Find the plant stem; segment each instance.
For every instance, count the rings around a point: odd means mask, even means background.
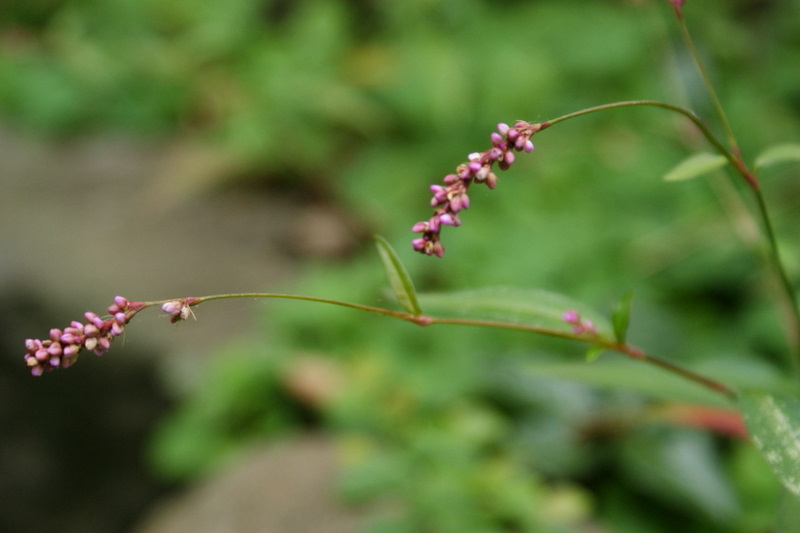
[[[621,353],[633,359],[653,365],[725,396],[729,399],[735,399],[738,395],[733,389],[722,383],[670,362],[648,354],[639,349],[627,344],[612,341],[600,336],[588,336],[584,334],[578,334],[535,326],[472,319],[442,318],[431,317],[431,324],[443,324],[476,326],[532,332],[548,336],[583,341]]]
[[[794,289],[785,269],[778,247],[773,227],[757,176],[749,170],[743,159],[735,136],[729,121],[706,68],[695,46],[680,8],[675,9],[684,42],[688,48],[699,71],[714,107],[716,113],[726,134],[730,148],[729,152],[735,159],[729,158],[735,169],[746,181],[752,190],[756,200],[758,213],[769,248],[768,259],[778,280],[784,300],[785,312],[787,316],[787,323],[790,348],[794,355],[790,357],[792,367],[795,373],[800,373],[800,309]]]
[[[706,69],[695,46],[681,11],[677,9],[679,23],[683,39],[688,48],[701,75],[712,102],[716,113],[726,134],[731,151],[738,154],[739,151],[735,136],[719,99]]]
[[[772,267],[780,287],[780,293],[783,297],[788,329],[790,348],[794,355],[791,359],[792,368],[796,375],[800,375],[800,309],[794,288],[782,261],[776,237],[763,195],[760,190],[754,191],[762,224],[768,243],[768,260]]]
[[[625,107],[642,106],[656,107],[679,113],[686,117],[695,124],[706,138],[716,149],[721,154],[737,169],[742,166],[742,162],[736,158],[734,154],[720,141],[716,137],[707,126],[695,113],[688,109],[675,105],[659,101],[649,100],[634,100],[632,101],[623,101],[600,105],[584,109],[555,118],[541,123],[541,130],[556,124],[565,120],[588,114],[606,110]]]
[[[732,148],[728,149],[713,133],[697,115],[686,108],[658,101],[644,100],[615,102],[584,109],[541,123],[540,131],[559,122],[587,114],[621,107],[644,106],[657,107],[682,114],[695,124],[706,138],[729,162],[735,171],[744,179],[756,200],[756,212],[768,247],[767,260],[777,280],[784,303],[783,306],[786,319],[790,352],[790,366],[796,374],[800,374],[800,307],[791,281],[787,273],[781,258],[772,222],[757,178],[744,161],[737,146],[730,126],[702,65],[696,57],[700,69],[703,73],[719,115],[724,124]]]
[[[701,375],[675,364],[648,354],[630,345],[609,340],[599,335],[580,334],[544,327],[486,320],[434,317],[422,314],[416,315],[409,313],[331,299],[298,295],[274,293],[233,293],[181,299],[193,306],[208,301],[241,298],[274,298],[307,301],[335,305],[369,312],[403,320],[422,326],[441,324],[481,327],[529,332],[554,337],[586,342],[621,353],[633,359],[649,363],[720,394],[732,399],[736,398],[736,391],[722,383]],[[168,299],[159,301],[146,302],[145,306],[155,306],[180,299]]]

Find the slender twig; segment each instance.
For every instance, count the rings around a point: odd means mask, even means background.
[[[795,355],[790,357],[792,369],[800,375],[800,305],[781,258],[772,222],[757,176],[749,169],[742,156],[735,135],[706,68],[699,54],[686,24],[681,7],[676,5],[675,11],[684,41],[690,52],[701,76],[718,118],[726,134],[730,149],[720,153],[725,153],[734,168],[745,180],[751,189],[756,200],[758,215],[769,249],[767,260],[771,267],[780,287],[787,319],[788,336],[791,352]]]
[[[623,354],[633,359],[650,364],[732,399],[736,397],[736,392],[729,386],[670,362],[648,354],[641,350],[625,343],[616,342],[597,334],[575,333],[546,327],[486,320],[459,318],[436,317],[422,314],[416,315],[410,313],[331,299],[298,295],[273,293],[236,293],[187,298],[181,300],[191,302],[192,306],[208,301],[239,298],[269,298],[299,300],[335,305],[365,311],[403,320],[422,326],[437,325],[457,325],[521,331],[554,337],[584,342]],[[147,306],[163,304],[174,300],[146,302]]]
[[[735,171],[744,179],[755,198],[757,217],[760,222],[768,250],[766,259],[777,280],[784,303],[788,333],[788,340],[791,353],[789,359],[792,370],[800,375],[800,308],[794,288],[783,263],[778,246],[773,224],[757,178],[742,158],[723,110],[719,105],[718,113],[730,138],[731,148],[727,148],[695,113],[683,107],[658,101],[646,100],[635,100],[610,103],[581,110],[541,123],[541,130],[568,119],[592,113],[621,107],[644,106],[656,107],[679,113],[694,123],[714,148],[727,159]],[[710,84],[710,80],[705,76],[713,99],[718,106],[719,102]],[[702,63],[699,63],[701,71],[705,73]]]
[[[676,11],[683,39],[688,48],[703,79],[710,96],[713,106],[725,132],[732,152],[738,153],[739,151],[736,139],[726,114],[719,98],[714,88],[714,86],[697,50],[692,39],[681,10]]]

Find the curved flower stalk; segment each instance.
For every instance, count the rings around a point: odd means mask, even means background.
[[[84,313],[88,323],[74,321],[64,330],[52,328],[48,340],[27,339],[25,343],[27,350],[24,358],[33,375],[38,376],[58,368],[68,368],[77,361],[78,354],[83,348],[102,356],[115,338],[124,333],[125,327],[140,310],[158,305],[169,316],[172,323],[188,319],[193,313],[191,308],[207,301],[238,298],[276,298],[329,304],[368,312],[402,320],[421,326],[448,325],[479,327],[520,331],[589,343],[599,349],[615,351],[633,359],[648,363],[700,385],[730,399],[736,397],[736,392],[727,385],[651,355],[629,344],[602,336],[590,320],[583,319],[576,310],[564,310],[562,321],[570,330],[534,325],[483,319],[437,317],[417,312],[406,312],[317,297],[274,293],[233,293],[198,297],[190,297],[148,302],[131,302],[120,296],[115,297],[114,302],[108,309],[110,317],[102,318],[91,312]]]

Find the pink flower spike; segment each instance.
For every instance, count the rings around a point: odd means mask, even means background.
[[[425,249],[425,245],[426,241],[424,238],[418,238],[413,240],[412,241],[412,248],[416,251],[422,251]]]
[[[417,222],[412,228],[412,232],[415,233],[420,233],[428,231],[429,226],[428,222],[424,221],[420,221],[422,222]]]
[[[500,134],[504,136],[507,135],[510,129],[509,125],[504,123],[498,123],[497,125],[497,129]]]
[[[577,311],[573,310],[567,310],[562,316],[562,320],[567,323],[572,324],[579,322],[580,317]]]
[[[534,150],[534,146],[533,142],[530,139],[525,142],[523,149],[526,153],[530,153]]]

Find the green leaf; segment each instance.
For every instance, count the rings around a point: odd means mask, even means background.
[[[627,479],[634,483],[640,491],[649,493],[651,497],[671,503],[684,509],[697,511],[720,524],[730,524],[740,517],[740,508],[719,457],[716,440],[709,434],[698,430],[672,429],[645,426],[626,437],[621,444],[622,467]]]
[[[724,156],[705,152],[701,152],[693,155],[684,160],[676,166],[664,176],[664,181],[682,181],[695,178],[712,171],[725,165],[728,161]]]
[[[590,346],[587,350],[584,356],[586,362],[593,362],[598,359],[601,354],[607,350],[607,348],[600,346]]]
[[[571,330],[571,326],[565,323],[562,318],[564,313],[569,310],[576,310],[584,320],[592,320],[600,334],[608,334],[611,329],[607,319],[601,314],[582,303],[560,294],[543,290],[506,287],[492,287],[451,293],[423,294],[418,296],[430,315],[498,321],[522,325]]]
[[[612,320],[615,338],[620,343],[625,343],[630,319],[631,305],[633,296],[633,292],[631,291],[624,294],[615,307],[612,316]]]
[[[757,170],[764,167],[786,162],[800,162],[800,144],[782,144],[768,148],[757,157],[753,166]]]
[[[781,497],[777,513],[777,520],[775,526],[775,533],[800,533],[800,499],[785,490]]]
[[[800,399],[796,395],[772,394],[751,391],[740,394],[739,403],[744,419],[753,441],[784,486],[794,495],[800,497]]]
[[[417,298],[415,289],[412,280],[396,253],[386,240],[380,236],[376,236],[375,240],[383,265],[392,288],[398,301],[403,308],[409,313],[416,316],[422,314]]]
[[[530,375],[572,380],[618,391],[625,390],[645,394],[656,399],[705,405],[730,407],[730,403],[724,397],[701,386],[674,375],[666,373],[661,369],[635,361],[624,359],[620,356],[598,359],[588,366],[584,361],[572,363],[534,361],[526,364],[524,372]]]

